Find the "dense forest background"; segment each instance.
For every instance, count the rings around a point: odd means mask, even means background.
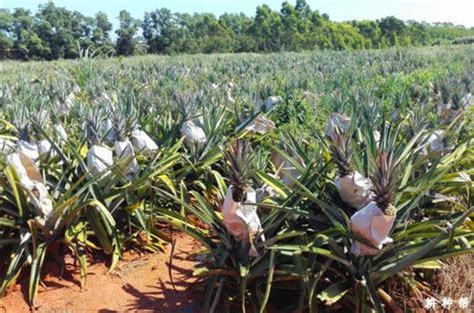
[[[150,12],[146,12],[142,20],[135,19],[130,13],[124,10],[118,15],[119,27],[112,37],[113,27],[106,14],[99,12],[93,17],[85,16],[79,12],[56,6],[53,2],[40,5],[36,14],[21,8],[10,10],[0,8],[0,59],[37,59],[52,60],[62,58],[77,58],[87,49],[90,53],[108,55],[130,55],[150,53],[163,54],[233,52],[258,52],[299,51],[317,49],[366,49],[396,46],[406,46],[472,42],[474,37],[474,29],[447,23],[437,23],[431,24],[413,21],[403,21],[394,17],[388,17],[373,21],[366,20],[360,21],[338,22],[331,21],[328,15],[312,10],[305,0],[296,0],[296,6],[284,1],[279,12],[266,5],[257,6],[255,16],[250,17],[243,14],[224,14],[218,17],[210,13],[180,14],[163,8]]]

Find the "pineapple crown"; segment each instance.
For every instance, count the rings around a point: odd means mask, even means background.
[[[333,159],[337,167],[337,170],[340,177],[346,176],[350,174],[354,171],[351,163],[352,151],[350,145],[351,132],[342,133],[337,127],[330,148],[330,152]]]
[[[183,122],[191,120],[195,118],[201,114],[198,113],[199,99],[203,94],[200,94],[191,92],[181,93],[174,93],[174,98],[177,104],[179,113],[182,115]]]
[[[40,108],[36,113],[32,114],[31,115],[30,119],[33,126],[35,130],[36,136],[41,137],[42,137],[41,132],[38,130],[45,130],[46,127],[49,119],[49,115],[48,111],[44,108]]]
[[[236,202],[241,202],[245,200],[247,190],[251,185],[251,166],[253,159],[253,152],[249,142],[236,140],[237,141],[232,142],[224,152],[224,155],[226,163],[226,169],[228,173],[228,178],[233,188],[232,198]]]
[[[376,148],[372,149],[370,158],[371,168],[369,177],[372,183],[374,195],[373,199],[384,213],[388,215],[392,215],[394,214],[392,205],[399,177],[399,169],[402,160],[398,158],[396,153],[397,149],[397,145],[396,140],[398,136],[398,131],[392,131],[391,127],[382,127],[382,132],[380,142]]]
[[[30,116],[30,114],[25,107],[21,106],[14,106],[13,109],[13,123],[15,126],[17,130],[18,134],[20,140],[28,141],[29,139]]]
[[[91,145],[97,145],[101,140],[100,132],[101,134],[101,129],[105,120],[105,115],[103,110],[97,106],[91,108],[87,108],[85,114],[85,123],[84,127],[85,131],[86,139]]]
[[[113,128],[118,138],[118,140],[123,141],[128,137],[132,130],[136,128],[138,124],[138,116],[137,111],[134,107],[134,102],[133,98],[127,98],[121,105],[113,106],[111,108],[111,112]]]

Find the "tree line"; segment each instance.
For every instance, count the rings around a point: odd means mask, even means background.
[[[360,21],[339,22],[331,21],[328,15],[311,9],[305,0],[297,0],[295,6],[285,1],[279,11],[273,10],[267,5],[257,6],[255,16],[250,17],[243,14],[224,14],[218,17],[209,13],[174,13],[164,8],[145,13],[142,20],[136,19],[123,9],[118,16],[119,26],[112,37],[113,27],[106,14],[99,12],[93,17],[85,16],[79,12],[56,6],[53,2],[42,4],[34,15],[28,10],[17,8],[11,11],[7,9],[0,9],[0,58],[28,60],[33,59],[52,60],[62,58],[77,58],[86,50],[99,54],[128,56],[149,53],[161,54],[200,53],[300,51],[318,49],[367,49],[397,46],[413,46],[449,42],[457,38],[474,36],[474,29],[447,23],[437,23],[431,24],[413,21],[403,21],[394,17],[388,17],[373,21],[366,20]]]

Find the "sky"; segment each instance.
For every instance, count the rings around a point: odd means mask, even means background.
[[[332,20],[339,21],[369,19],[373,20],[392,15],[400,19],[433,22],[450,22],[474,28],[474,0],[306,0],[312,9],[317,9],[321,13],[327,13]],[[245,0],[157,0],[153,1],[147,0],[85,0],[54,0],[56,6],[65,7],[71,10],[76,10],[88,16],[92,16],[99,11],[106,13],[116,28],[118,23],[116,19],[120,10],[124,9],[128,11],[136,18],[143,18],[144,12],[164,7],[169,9],[173,12],[189,13],[200,12],[209,12],[218,15],[226,12],[233,13],[243,12],[247,15],[254,15],[257,5],[268,4],[273,10],[279,10],[283,0],[259,0],[255,1]],[[36,12],[39,4],[46,3],[46,0],[0,0],[0,8],[12,9],[16,7],[21,7]]]

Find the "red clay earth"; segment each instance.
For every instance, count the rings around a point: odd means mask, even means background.
[[[170,246],[167,253],[145,254],[129,253],[113,272],[107,274],[108,269],[103,262],[97,263],[90,266],[86,286],[81,291],[79,270],[73,266],[71,258],[66,260],[66,269],[62,279],[59,278],[59,267],[53,263],[46,264],[46,275],[43,281],[45,286],[40,286],[36,302],[37,312],[50,313],[102,312],[103,313],[121,311],[151,311],[163,313],[191,313],[196,311],[197,301],[195,301],[196,294],[190,292],[188,288],[194,280],[192,273],[195,262],[189,253],[199,250],[199,244],[189,236],[182,234],[175,234],[176,244],[172,264],[172,274],[175,290],[171,281],[169,273],[169,262]],[[4,298],[0,298],[0,313],[9,312],[29,312],[29,307],[25,298],[28,288],[27,282],[28,278],[24,277],[18,285],[14,285]]]

